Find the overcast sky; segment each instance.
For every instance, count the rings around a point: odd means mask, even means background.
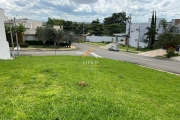
[[[151,11],[154,9],[157,11],[157,17],[160,18],[165,18],[169,21],[176,18],[180,18],[180,7],[179,0],[0,0],[0,8],[4,9],[5,13],[5,15],[9,18],[17,17],[18,18],[26,18],[35,20],[40,21],[47,21],[47,17],[73,21],[80,22],[91,22],[97,18],[101,21],[102,23],[104,18],[110,16],[114,13],[121,12],[123,11],[127,13],[127,16],[132,13],[132,22],[148,22],[148,17],[149,19],[152,15]]]

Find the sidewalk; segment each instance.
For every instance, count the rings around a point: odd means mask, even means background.
[[[54,49],[56,48],[21,48],[18,50],[23,51],[56,51],[54,50],[59,51],[69,51],[78,49],[74,46],[71,46],[71,48],[65,48],[67,47],[59,48]],[[17,50],[16,48],[15,50]]]
[[[138,53],[138,55],[146,56],[151,57],[164,56],[162,55],[166,54],[166,50],[162,49],[157,49],[159,50],[153,50],[151,51]],[[180,61],[180,56],[176,56],[178,57],[172,57],[169,59],[173,60]]]

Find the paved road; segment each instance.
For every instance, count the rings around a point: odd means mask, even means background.
[[[135,54],[123,52],[119,51],[121,52],[108,51],[107,49],[104,49],[90,45],[81,43],[80,44],[76,43],[73,43],[73,45],[79,48],[78,50],[68,51],[58,51],[57,50],[56,55],[82,55],[86,50],[87,52],[90,48],[94,48],[93,55],[116,60],[121,60],[130,62],[141,65],[149,67],[166,71],[178,74],[180,74],[180,62],[178,61],[165,59],[155,58],[148,57]],[[20,54],[23,55],[44,55],[55,55],[55,51],[20,51]]]

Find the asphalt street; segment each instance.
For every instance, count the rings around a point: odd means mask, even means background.
[[[79,48],[78,50],[66,51],[29,51],[20,51],[20,55],[28,55],[39,56],[56,55],[81,55],[85,52],[89,50],[91,48],[93,48],[95,50],[89,55],[102,58],[106,58],[110,59],[119,60],[125,61],[137,64],[148,67],[153,68],[160,70],[169,72],[173,73],[178,74],[180,75],[180,62],[178,61],[168,59],[156,58],[149,57],[145,56],[138,55],[133,53],[125,52],[120,52],[122,51],[117,52],[111,51],[94,46],[82,43],[73,43],[73,45]]]

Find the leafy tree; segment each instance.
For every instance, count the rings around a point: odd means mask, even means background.
[[[58,43],[58,45],[65,39],[65,35],[64,31],[59,29],[60,30],[55,30],[55,37],[54,41]]]
[[[117,24],[112,24],[104,26],[104,30],[103,34],[112,36],[114,33],[121,33],[126,31],[123,31],[123,29],[121,25]]]
[[[19,23],[19,25],[17,27],[17,32],[18,32],[22,35],[24,35],[24,32],[27,30],[25,29],[29,29],[25,27],[23,23]]]
[[[70,47],[71,46],[71,42],[75,39],[74,33],[70,31],[66,31],[68,32],[65,32],[65,39],[67,47]]]
[[[10,27],[7,23],[5,26],[5,31],[7,40],[10,41],[11,41],[10,38],[11,40],[10,31]]]
[[[148,30],[147,33],[144,34],[147,35],[147,39],[149,39],[148,44],[148,48],[150,49],[151,48],[153,44],[152,43],[152,38],[153,38],[156,33],[157,35],[156,29],[155,31],[155,26],[151,26],[153,27],[147,27],[146,29]]]
[[[174,34],[163,32],[165,33],[160,34],[158,38],[158,40],[155,45],[155,46],[159,47],[163,46],[170,47],[175,47],[180,44],[180,35],[178,34]]]
[[[102,25],[99,21],[99,19],[95,19],[97,20],[93,20],[91,24],[91,26],[89,32],[94,35],[102,35],[103,33],[103,23]]]
[[[160,27],[158,28],[162,27],[164,32],[168,32],[169,31],[168,28],[168,23],[166,19],[162,19],[160,22],[158,27]]]
[[[50,41],[54,40],[56,36],[55,35],[55,29],[48,25],[44,26],[38,27],[36,29],[36,34],[34,35],[38,38],[37,39],[42,41],[43,43],[43,47],[45,45],[46,41]]]
[[[128,20],[128,17],[126,17],[126,13],[125,12],[121,12],[119,13],[113,13],[112,16],[105,18],[104,19],[104,27],[105,29],[104,34],[109,35],[113,35],[113,33],[122,33],[126,31],[126,24]],[[113,27],[117,27],[118,28],[113,28]]]
[[[113,13],[112,16],[105,18],[104,19],[104,25],[108,25],[118,23],[116,24],[126,25],[126,23],[128,19],[126,16],[126,13],[125,12],[121,12],[119,13]]]
[[[61,19],[57,19],[53,18],[52,20],[52,18],[48,18],[48,20],[46,24],[49,25],[64,25],[65,20]]]

